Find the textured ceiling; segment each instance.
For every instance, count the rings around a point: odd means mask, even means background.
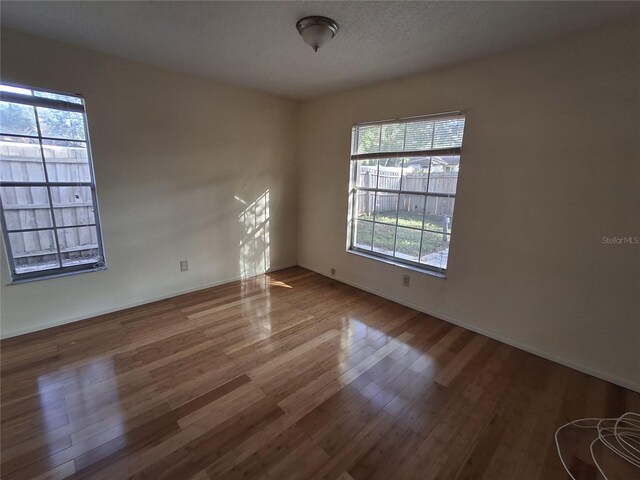
[[[640,2],[273,2],[23,2],[1,1],[2,26],[136,60],[209,77],[293,98],[303,98],[423,71],[432,68],[541,42],[589,27],[640,15]],[[306,15],[324,15],[335,19],[340,26],[339,34],[316,54],[304,43],[295,29],[296,20]]]

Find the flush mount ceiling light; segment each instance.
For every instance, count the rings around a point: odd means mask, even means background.
[[[305,42],[309,45],[316,51],[335,36],[338,30],[338,26],[336,22],[330,18],[319,16],[311,16],[300,19],[295,26]]]

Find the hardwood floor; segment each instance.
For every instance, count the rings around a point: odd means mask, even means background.
[[[556,427],[568,420],[588,416],[616,416],[628,410],[640,411],[640,395],[556,364],[298,267],[242,282],[237,282],[1,342],[2,479],[54,478],[289,479],[565,479],[552,439]],[[587,452],[589,432],[569,431],[562,438],[568,462],[583,479],[598,479]],[[638,478],[616,460],[604,458],[620,478]]]

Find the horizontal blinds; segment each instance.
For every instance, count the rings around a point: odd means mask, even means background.
[[[427,155],[458,154],[461,146],[465,122],[464,116],[460,114],[455,116],[433,117],[400,121],[395,121],[373,124],[357,125],[353,127],[352,138],[352,158],[372,158],[397,157],[404,153]]]

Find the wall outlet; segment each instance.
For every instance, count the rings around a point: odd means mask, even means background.
[[[402,286],[407,287],[411,286],[410,285],[410,276],[406,274],[402,275]]]
[[[331,275],[334,276],[336,272],[335,268],[331,268],[330,271]]]
[[[189,267],[188,264],[188,260],[181,260],[180,263],[180,270],[181,272],[185,272],[188,271]]]

